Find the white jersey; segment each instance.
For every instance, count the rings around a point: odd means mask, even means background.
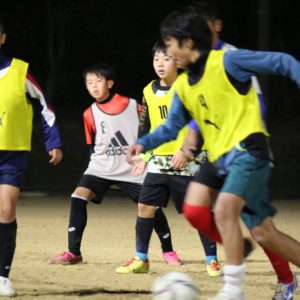
[[[135,100],[129,98],[128,106],[123,111],[118,114],[109,114],[102,111],[95,103],[91,105],[91,109],[96,129],[94,152],[91,156],[89,164],[84,174],[92,175],[111,180],[130,182],[142,184],[144,179],[144,175],[136,176],[132,176],[131,173],[133,167],[126,161],[126,156],[129,145],[132,145],[136,141],[138,128],[139,118],[137,110],[137,104]]]

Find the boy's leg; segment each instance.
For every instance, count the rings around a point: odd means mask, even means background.
[[[199,202],[199,197],[194,195],[198,192],[202,194],[201,190],[196,192],[194,188],[198,186],[193,182],[191,182],[191,178],[187,176],[171,176],[171,184],[170,189],[172,192],[172,197],[178,212],[180,213],[183,211],[185,212],[190,211],[187,204],[183,204],[184,197],[190,203],[200,205],[204,205],[204,203]],[[221,275],[222,271],[218,262],[217,257],[217,249],[216,242],[207,238],[205,234],[197,228],[205,253],[206,257],[206,262],[208,274],[211,276],[217,276]],[[203,220],[202,215],[199,219],[198,210],[197,215],[193,221],[199,228],[199,224]],[[212,213],[209,207],[204,208],[209,208],[208,212],[209,216],[213,219]],[[191,183],[192,188],[192,192],[188,189]],[[209,198],[205,204],[210,203],[210,199]]]
[[[68,250],[61,253],[56,256],[52,259],[48,260],[48,264],[74,264],[82,262],[82,258],[80,249],[81,245],[82,236],[87,223],[87,206],[88,202],[92,200],[94,201],[97,195],[96,203],[101,203],[102,198],[105,193],[111,184],[111,181],[94,176],[84,174],[81,178],[77,188],[75,190],[71,196],[71,205],[69,218],[68,235]]]
[[[251,229],[251,232],[255,240],[264,248],[269,250],[292,263],[298,267],[300,267],[300,259],[299,255],[300,251],[300,243],[291,237],[280,231],[276,228],[273,222],[271,217],[268,217],[259,225]]]
[[[300,244],[298,242],[287,235],[277,230],[273,222],[271,217],[267,217],[262,223],[250,229],[250,231],[255,240],[262,246],[270,261],[278,277],[277,288],[273,297],[274,300],[281,299],[287,300],[292,299],[295,294],[298,283],[296,275],[291,272],[288,261],[293,263],[299,267],[299,261],[298,254],[300,250]]]
[[[162,174],[156,174],[148,173],[144,181],[142,195],[143,200],[147,206],[148,202],[150,207],[155,206],[154,223],[151,232],[152,234],[153,227],[157,234],[160,241],[163,254],[164,258],[168,264],[174,264],[182,264],[181,263],[175,251],[173,251],[171,233],[168,223],[167,219],[162,209],[159,205],[156,205],[158,198],[164,206],[168,199],[168,194],[167,187],[165,187],[167,176]],[[135,183],[123,182],[118,182],[118,184],[122,190],[124,190],[133,201],[137,204],[142,189],[141,185]],[[138,227],[140,231],[147,230],[141,228],[148,225],[147,224],[146,220],[143,225],[141,221],[137,219],[141,223]],[[149,218],[149,214],[145,213],[145,218]],[[153,212],[151,207],[151,211],[150,216]]]
[[[154,225],[155,207],[153,206],[146,205],[139,203],[138,206],[138,214],[136,224],[136,257],[144,261],[148,261],[148,250],[153,229],[154,229]]]
[[[243,261],[244,245],[242,234],[239,222],[240,213],[246,202],[240,197],[229,193],[221,192],[217,198],[217,201],[215,207],[215,218],[218,229],[221,235],[225,252],[226,259],[226,263],[230,265],[241,265]]]
[[[0,296],[14,296],[16,292],[11,285],[10,280],[8,279],[14,255],[16,244],[17,223],[16,220],[16,205],[18,197],[19,197],[20,189],[14,186],[6,184],[0,184]]]
[[[68,233],[68,250],[61,253],[52,259],[47,262],[50,264],[74,264],[82,262],[82,258],[80,249],[81,247],[81,242],[84,230],[86,226],[87,222],[87,206],[88,202],[87,197],[80,196],[79,194],[83,194],[78,190],[82,188],[77,188],[71,197],[71,205],[69,218]]]
[[[76,256],[81,256],[81,252],[80,250],[83,233],[87,223],[87,207],[88,201],[86,197],[80,196],[81,192],[75,191],[71,196],[71,206],[69,219],[68,232],[68,250]]]
[[[173,251],[171,235],[171,233],[167,219],[161,207],[157,207],[155,211],[154,222],[154,229],[161,243],[162,252],[169,252]]]
[[[211,298],[215,300],[224,299],[232,299],[243,300],[244,296],[242,287],[245,277],[246,265],[243,263],[244,243],[240,226],[239,221],[240,212],[245,204],[245,202],[242,198],[230,193],[222,192],[218,196],[215,208],[215,217],[218,229],[221,234],[226,258],[226,264],[224,267],[224,283],[223,287],[215,298]]]
[[[138,204],[138,214],[136,222],[136,252],[135,257],[116,269],[116,273],[122,274],[135,273],[146,273],[149,271],[148,250],[152,233],[154,226],[154,219],[155,211],[156,207],[139,203]]]
[[[185,198],[183,209],[185,216],[192,226],[205,235],[209,239],[217,242],[222,243],[222,239],[218,230],[215,223],[214,215],[211,209],[213,199],[215,198],[218,192],[214,190],[203,184],[196,182],[192,181],[189,185]]]
[[[216,242],[209,239],[202,233],[199,230],[198,232],[205,254],[206,258],[205,259],[206,263],[206,267],[208,274],[212,277],[219,276],[222,274],[222,270],[217,257],[217,247]]]

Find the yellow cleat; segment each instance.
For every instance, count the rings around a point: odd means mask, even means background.
[[[214,260],[210,260],[212,261],[207,265],[207,271],[210,277],[216,277],[221,275],[222,274],[222,270],[220,265],[218,261]]]
[[[130,260],[120,267],[119,267],[114,271],[119,274],[140,273],[148,273],[149,271],[149,263],[148,259],[147,261],[140,260],[138,257],[134,257],[134,258]]]

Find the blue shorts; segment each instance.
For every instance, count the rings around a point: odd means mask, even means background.
[[[272,216],[276,213],[276,209],[271,205],[268,187],[268,183],[270,175],[270,161],[254,156],[245,151],[241,151],[235,148],[228,153],[222,156],[215,164],[220,174],[225,175],[225,179],[220,191],[222,192],[231,193],[243,198],[246,202],[246,206],[241,215],[242,218],[248,228],[254,227],[258,225],[269,216]]]
[[[24,170],[16,169],[12,169],[10,170],[0,170],[0,184],[5,184],[13,186],[20,188],[20,190],[22,190],[24,186]]]

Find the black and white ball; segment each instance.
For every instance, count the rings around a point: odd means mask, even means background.
[[[193,281],[191,277],[186,274],[179,272],[170,272],[157,279],[154,283],[152,289],[153,300],[196,300],[199,293],[199,290]]]

